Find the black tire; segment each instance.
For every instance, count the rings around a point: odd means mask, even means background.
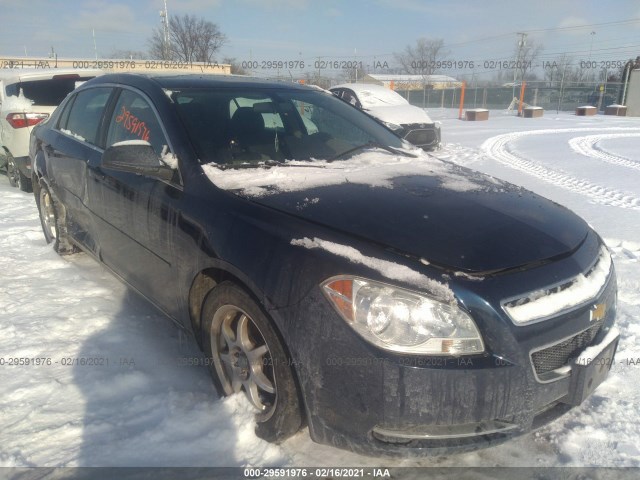
[[[7,157],[6,171],[9,182],[12,187],[17,187],[19,179],[18,175],[19,171],[16,166],[12,155],[8,154]]]
[[[298,389],[290,361],[280,339],[263,310],[248,294],[231,282],[223,282],[209,292],[204,302],[201,316],[202,336],[205,352],[210,360],[211,372],[219,393],[224,396],[243,391],[256,410],[256,434],[267,441],[279,443],[296,433],[303,425]],[[264,387],[274,388],[272,394],[269,389]]]
[[[53,247],[56,252],[61,255],[66,255],[74,253],[77,251],[76,247],[70,242],[67,231],[65,211],[64,206],[60,203],[44,181],[41,180],[34,194],[45,239],[47,243],[53,243]]]
[[[31,179],[26,176],[18,169],[18,188],[22,191],[27,193],[31,193],[32,191],[32,184]]]
[[[7,155],[7,174],[11,186],[19,188],[22,191],[28,193],[32,191],[32,186],[31,179],[24,175],[17,165],[16,166],[15,160],[12,155]]]

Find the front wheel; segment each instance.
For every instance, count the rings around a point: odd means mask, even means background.
[[[221,394],[226,396],[242,391],[256,410],[256,434],[263,439],[273,442],[280,442],[294,434],[301,428],[303,422],[296,383],[289,359],[277,334],[266,315],[255,301],[241,289],[231,282],[223,282],[211,291],[205,299],[202,312],[203,340],[206,354],[211,360],[211,368],[216,386]]]

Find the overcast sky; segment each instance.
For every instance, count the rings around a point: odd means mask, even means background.
[[[481,62],[485,60],[512,59],[518,32],[528,32],[527,39],[545,45],[541,60],[553,61],[566,51],[577,60],[623,60],[640,55],[640,2],[636,0],[556,0],[552,1],[512,0],[349,0],[167,0],[169,15],[194,14],[216,23],[229,39],[219,57],[234,57],[240,61],[252,59],[301,60],[312,63],[319,55],[329,60],[356,57],[366,65],[393,60],[393,54],[422,37],[443,39],[450,52],[449,60]],[[147,50],[152,29],[160,25],[159,11],[164,7],[163,0],[114,1],[96,0],[0,0],[0,56],[48,56],[52,46],[59,58],[91,58],[95,57],[92,33],[94,29],[98,55],[106,58],[117,50]]]

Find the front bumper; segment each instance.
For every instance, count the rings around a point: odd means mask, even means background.
[[[543,346],[553,345],[585,330],[589,323],[591,304],[543,322],[523,328],[514,326],[506,316],[486,301],[488,295],[470,296],[461,300],[472,314],[484,336],[488,351],[481,355],[456,358],[400,356],[381,351],[363,342],[333,310],[318,289],[311,292],[290,315],[288,345],[302,345],[292,351],[306,406],[311,438],[318,442],[366,454],[433,455],[484,448],[538,428],[556,419],[585,398],[592,390],[578,394],[571,362],[580,352],[567,352],[565,373],[550,381],[539,381],[530,353]],[[595,302],[611,305],[589,346],[601,345],[615,320],[616,281],[613,269],[606,285]],[[477,284],[487,289],[501,291],[503,285],[492,286],[488,280]],[[532,276],[527,271],[498,281],[512,283],[517,275]],[[593,388],[606,378],[610,362],[605,372],[600,372]],[[553,268],[563,270],[568,265],[558,262]],[[578,255],[565,262],[581,262]],[[315,320],[302,322],[294,320],[307,317]],[[584,252],[584,257],[594,258],[592,252]]]

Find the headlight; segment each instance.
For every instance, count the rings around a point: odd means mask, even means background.
[[[483,341],[473,320],[463,311],[456,306],[441,302],[415,292],[369,280],[350,276],[341,276],[328,279],[321,285],[324,293],[345,321],[366,340],[377,346],[390,351],[407,354],[440,355],[457,355],[482,353],[484,349]]]

